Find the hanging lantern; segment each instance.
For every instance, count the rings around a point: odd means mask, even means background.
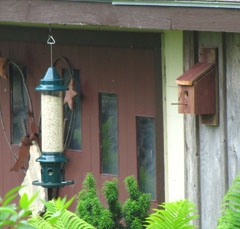
[[[69,89],[64,86],[64,81],[58,74],[55,68],[49,67],[43,79],[41,79],[40,84],[35,90],[41,92],[41,131],[42,153],[41,157],[36,160],[40,163],[42,168],[41,171],[41,175],[42,181],[34,181],[32,184],[42,186],[46,188],[51,188],[60,187],[66,185],[73,184],[73,180],[64,181],[64,164],[69,160],[63,156],[64,147],[63,112],[63,92]],[[52,66],[52,57],[51,59],[51,66]],[[54,43],[47,43],[52,45]]]

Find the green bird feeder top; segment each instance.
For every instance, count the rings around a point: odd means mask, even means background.
[[[64,85],[64,81],[58,74],[55,67],[49,67],[43,79],[40,80],[40,85],[34,89],[37,91],[65,91],[69,89],[65,86]]]

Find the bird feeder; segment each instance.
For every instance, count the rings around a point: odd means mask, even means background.
[[[40,84],[35,90],[41,92],[41,131],[42,153],[41,157],[37,159],[37,162],[40,162],[42,168],[41,171],[41,175],[42,181],[34,181],[32,184],[42,186],[46,188],[53,188],[60,187],[66,185],[73,184],[73,180],[64,181],[64,164],[69,160],[63,156],[64,147],[63,108],[63,92],[69,89],[65,85],[63,80],[58,74],[54,67],[49,67],[43,79],[41,79]]]

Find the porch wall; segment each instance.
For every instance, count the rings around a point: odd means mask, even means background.
[[[198,55],[197,51],[201,46],[210,47],[218,47],[219,77],[218,85],[219,89],[219,125],[215,127],[208,126],[200,124],[198,116],[189,115],[185,115],[185,132],[186,178],[186,197],[198,204],[199,211],[201,217],[199,223],[200,228],[205,229],[211,229],[216,228],[218,219],[220,215],[220,206],[222,199],[233,180],[239,172],[240,166],[240,147],[239,134],[240,122],[239,115],[240,107],[239,103],[240,99],[240,70],[239,66],[240,60],[240,34],[228,33],[219,33],[201,32],[193,34],[193,32],[184,32],[184,56],[185,70],[193,65],[194,55]],[[194,49],[194,42],[196,48]]]

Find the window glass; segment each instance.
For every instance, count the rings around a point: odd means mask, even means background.
[[[11,98],[11,128],[12,132],[11,137],[12,144],[19,144],[24,136],[25,135],[24,130],[23,123],[25,119],[26,124],[28,119],[27,117],[28,105],[28,101],[26,91],[23,84],[22,78],[19,72],[15,66],[10,64],[9,68],[10,72],[10,78]],[[26,68],[22,68],[25,76],[26,76]]]
[[[101,159],[101,173],[108,174],[112,174],[117,175],[118,173],[118,107],[117,96],[116,94],[104,93],[100,93],[99,95],[99,99],[100,113],[99,111],[100,119],[100,137]]]
[[[68,149],[77,150],[81,150],[82,148],[81,124],[81,104],[80,83],[80,74],[79,70],[74,70],[73,76],[75,85],[74,84],[74,89],[78,94],[74,99],[74,112],[73,112],[69,109],[67,103],[64,107],[64,118],[67,119],[67,120],[65,128],[65,141],[68,133],[69,127],[69,126],[72,119],[72,127],[70,127],[70,131],[69,134],[71,138],[71,140],[68,146]],[[71,81],[70,73],[68,69],[63,69],[63,76],[65,84],[65,85],[69,85],[70,79]]]
[[[155,140],[155,119],[150,117],[142,117],[138,116],[136,120],[137,122],[137,141],[138,163],[139,186],[140,190],[146,193],[150,193],[151,195],[151,199],[154,200],[156,199],[156,173]]]

